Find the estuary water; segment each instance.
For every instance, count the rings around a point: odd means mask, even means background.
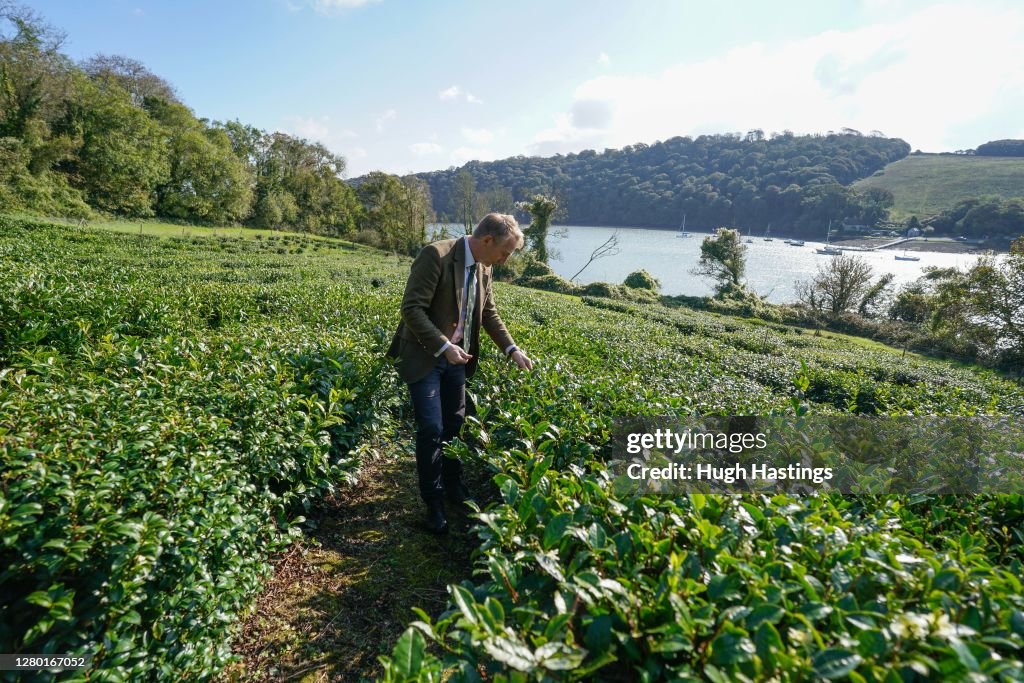
[[[714,293],[709,279],[690,273],[698,265],[701,243],[710,233],[694,233],[688,238],[680,238],[675,231],[654,229],[581,226],[555,226],[549,240],[549,247],[558,253],[548,261],[558,275],[569,278],[585,264],[593,251],[613,234],[618,233],[619,254],[594,261],[575,280],[582,284],[599,281],[621,284],[628,274],[642,267],[660,280],[663,294],[701,296]],[[746,244],[746,286],[773,303],[790,303],[796,301],[795,282],[812,278],[819,264],[835,257],[817,254],[814,249],[824,246],[823,242],[808,242],[802,247],[787,245],[782,237],[766,243],[760,236],[752,236],[752,243]],[[849,252],[861,256],[873,266],[876,276],[891,271],[896,287],[916,280],[927,266],[968,268],[978,260],[979,255],[915,251],[907,253],[919,257],[921,261],[898,261],[893,257],[904,253],[896,248],[875,251]]]
[[[555,255],[548,262],[559,276],[570,278],[582,268],[594,250],[614,234],[618,235],[618,254],[593,261],[575,280],[582,285],[599,280],[620,285],[629,273],[644,268],[661,281],[663,295],[707,296],[713,293],[710,279],[690,273],[698,265],[701,243],[710,233],[693,232],[689,238],[681,238],[676,231],[626,227],[556,226],[549,233],[548,245]],[[751,236],[752,242],[746,245],[746,286],[773,303],[791,303],[796,301],[795,286],[797,281],[811,279],[819,265],[834,257],[817,254],[814,250],[824,246],[823,242],[806,241],[803,247],[790,246],[779,236],[768,243],[759,236]],[[861,256],[873,266],[876,278],[887,271],[893,273],[895,286],[913,282],[928,266],[968,268],[978,260],[979,255],[916,251],[907,253],[920,257],[920,261],[897,261],[894,256],[904,254],[900,249],[884,249],[879,251],[849,252]],[[461,225],[428,225],[428,232],[435,235],[443,226],[452,236],[464,233]]]

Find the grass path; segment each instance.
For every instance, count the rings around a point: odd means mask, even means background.
[[[366,461],[356,485],[343,488],[308,516],[314,528],[274,562],[274,574],[235,639],[234,651],[244,657],[242,663],[225,672],[224,680],[356,681],[376,678],[381,671],[376,655],[388,653],[414,616],[411,607],[419,607],[435,617],[446,609],[448,584],[470,578],[475,539],[469,532],[475,520],[462,513],[448,509],[451,534],[438,538],[423,528],[423,507],[417,492],[414,459],[411,453],[398,453]],[[483,492],[487,483],[469,473],[472,490]]]

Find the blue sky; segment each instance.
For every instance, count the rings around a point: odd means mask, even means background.
[[[821,132],[847,127],[901,137],[926,152],[970,148],[994,138],[1024,137],[1024,3],[1013,0],[928,2],[917,0],[826,0],[771,3],[760,0],[605,2],[552,0],[419,2],[392,0],[38,0],[26,3],[69,35],[64,51],[77,60],[100,53],[132,56],[172,83],[197,116],[220,120],[232,119],[321,141],[347,158],[350,178],[372,170],[406,173],[516,155],[547,155],[661,140],[672,136],[747,130]]]

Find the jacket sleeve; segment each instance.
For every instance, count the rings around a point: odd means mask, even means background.
[[[417,341],[432,354],[436,354],[448,340],[431,320],[428,314],[440,280],[442,267],[440,255],[436,249],[429,245],[422,249],[412,264],[411,271],[405,290],[401,307],[401,317],[406,327]]]
[[[482,326],[497,346],[501,349],[502,353],[510,346],[514,344],[512,337],[506,328],[497,311],[491,285],[492,279],[488,272],[484,294],[484,305],[482,311]]]

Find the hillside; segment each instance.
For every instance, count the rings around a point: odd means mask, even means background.
[[[232,645],[247,652],[245,673],[254,679],[357,679],[385,674],[375,656],[390,652],[387,681],[496,680],[837,679],[965,679],[972,670],[1016,680],[1024,671],[1024,605],[1019,577],[1024,555],[1024,499],[1019,495],[807,495],[787,493],[637,495],[614,485],[611,462],[616,418],[645,415],[913,416],[1024,415],[1022,387],[988,371],[906,354],[871,343],[682,309],[577,298],[496,283],[496,297],[511,332],[538,363],[534,373],[511,371],[492,343],[482,348],[480,372],[471,380],[474,418],[448,453],[464,459],[477,476],[484,510],[461,520],[456,540],[436,540],[418,529],[406,392],[382,354],[397,318],[409,260],[332,240],[289,235],[154,237],[0,219],[0,604],[0,651],[91,653],[91,680],[207,680],[234,664]],[[245,643],[237,624],[255,604]],[[808,438],[806,457],[819,457],[821,442]],[[910,446],[928,448],[934,433]],[[467,536],[480,540],[470,558]]]
[[[761,233],[770,222],[778,233],[812,235],[831,220],[871,225],[884,216],[888,196],[854,193],[846,186],[907,155],[911,147],[903,140],[854,134],[796,136],[788,133],[766,137],[758,130],[743,136],[731,134],[673,138],[660,142],[544,158],[519,156],[491,162],[470,162],[458,169],[416,174],[429,185],[434,208],[440,217],[463,222],[477,210],[473,192],[484,193],[483,202],[494,210],[510,210],[512,202],[531,198],[535,193],[556,194],[566,212],[565,222],[572,224],[678,228],[685,214],[688,229],[710,231],[722,225],[735,225]]]
[[[952,208],[961,200],[988,195],[994,195],[1006,198],[1024,196],[1024,158],[933,154],[915,154],[894,162],[867,178],[858,181],[852,186],[858,190],[880,189],[892,192],[895,202],[890,214],[893,220],[902,221],[915,214],[922,219]]]

